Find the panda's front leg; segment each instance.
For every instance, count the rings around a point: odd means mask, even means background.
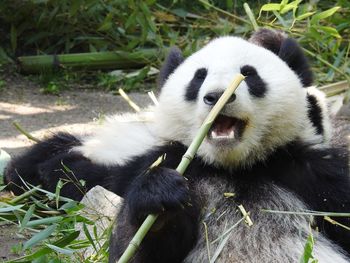
[[[182,262],[185,257],[194,245],[197,239],[199,216],[200,210],[199,210],[194,192],[190,190],[188,181],[174,170],[166,168],[158,167],[146,173],[137,177],[131,185],[125,198],[125,203],[116,220],[116,226],[111,237],[110,248],[110,257],[109,262],[115,262],[119,258],[142,223],[148,214],[160,214],[156,222],[144,239],[132,262]]]

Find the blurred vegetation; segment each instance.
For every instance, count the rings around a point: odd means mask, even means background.
[[[2,0],[0,4],[0,60],[2,64],[15,61],[17,56],[47,54],[60,54],[118,50],[131,52],[148,48],[157,48],[162,50],[166,47],[177,45],[188,55],[200,47],[211,38],[222,35],[233,34],[248,37],[254,29],[253,20],[248,17],[243,6],[244,1],[236,0],[197,0],[196,2],[180,0],[145,1],[125,0]],[[281,2],[267,4],[268,1],[247,1],[258,26],[276,28],[286,31],[292,36],[298,39],[311,59],[317,82],[323,84],[347,78],[350,68],[348,58],[350,47],[349,37],[350,25],[350,0],[326,1],[311,0],[307,1],[294,1],[282,0]],[[151,62],[142,70],[125,80],[119,77],[106,77],[104,73],[94,73],[94,78],[79,73],[80,79],[87,78],[90,83],[93,78],[95,86],[115,89],[117,85],[130,89],[142,81],[154,83],[155,76],[153,69],[158,67],[163,58],[162,56]],[[71,73],[68,68],[63,75],[65,79],[77,79],[64,76]],[[129,74],[134,68],[123,72],[120,76]],[[61,86],[50,81],[50,86]]]

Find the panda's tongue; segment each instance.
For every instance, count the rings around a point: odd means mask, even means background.
[[[214,123],[211,130],[211,134],[210,134],[213,139],[232,139],[235,137],[235,133],[234,129],[237,119],[235,118],[228,117],[223,115],[219,115],[214,122]]]

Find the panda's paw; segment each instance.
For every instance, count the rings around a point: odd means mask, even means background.
[[[191,203],[190,192],[186,179],[175,170],[161,167],[158,167],[153,169],[144,175],[141,175],[134,181],[129,189],[126,199],[130,217],[136,224],[142,223],[142,222],[148,214],[175,214],[186,209]]]

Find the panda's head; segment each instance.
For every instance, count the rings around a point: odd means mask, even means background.
[[[280,32],[264,29],[254,34],[248,41],[237,37],[223,37],[215,39],[185,60],[178,48],[171,51],[161,71],[160,78],[161,91],[159,99],[159,105],[156,109],[156,116],[157,130],[160,136],[168,140],[179,141],[186,145],[190,144],[199,128],[216,101],[238,73],[242,73],[246,78],[240,85],[236,92],[236,99],[226,105],[214,123],[206,138],[199,149],[198,153],[206,162],[231,167],[242,165],[248,166],[259,160],[263,160],[278,147],[282,146],[295,140],[314,141],[323,136],[315,130],[316,125],[310,117],[310,107],[307,97],[307,87],[312,83],[312,76],[308,63],[301,49],[297,43]]]

